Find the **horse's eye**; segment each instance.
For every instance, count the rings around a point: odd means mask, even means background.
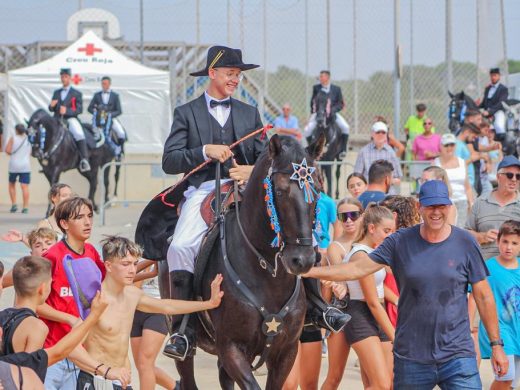
[[[280,197],[281,195],[282,197],[283,193],[281,190],[277,190],[276,193],[276,195]]]

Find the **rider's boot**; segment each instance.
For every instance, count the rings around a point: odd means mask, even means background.
[[[185,314],[172,317],[172,325],[170,342],[164,347],[163,354],[168,357],[181,361],[188,357],[195,355],[196,340],[195,336],[195,323],[196,315]],[[192,273],[187,271],[180,270],[170,272],[170,294],[174,299],[185,300],[191,300],[193,297],[193,281],[194,277]]]
[[[347,148],[349,136],[349,134],[345,134],[343,133],[341,134],[340,143],[341,147],[339,156],[342,161],[346,156],[347,152]]]
[[[124,155],[124,143],[126,142],[126,138],[118,138],[117,142],[118,146],[118,152],[116,155],[115,160],[119,163],[122,159]]]
[[[80,172],[86,172],[91,170],[91,168],[88,159],[88,150],[86,142],[86,140],[77,140],[76,143],[79,151],[80,157],[79,168]]]
[[[337,332],[341,331],[351,318],[350,314],[347,314],[335,307],[331,306],[322,298],[319,287],[319,281],[311,278],[303,278],[304,285],[308,303],[309,310],[307,316],[313,323],[322,328]]]

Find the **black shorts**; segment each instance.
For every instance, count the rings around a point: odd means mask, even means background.
[[[357,342],[373,336],[377,336],[383,342],[391,341],[390,340],[377,323],[370,310],[366,302],[358,300],[350,300],[349,304],[345,312],[352,317],[345,327],[344,331],[347,342],[351,345]]]
[[[91,374],[80,370],[77,380],[77,385],[76,390],[93,389],[94,389],[94,376]],[[113,389],[116,390],[123,390],[122,386],[115,384],[113,384]],[[128,386],[127,385],[126,390],[132,390],[132,386]]]
[[[148,329],[162,334],[167,335],[169,331],[168,330],[167,318],[164,314],[146,313],[136,310],[131,330],[130,337],[141,337],[144,329]]]
[[[321,341],[322,339],[321,329],[320,328],[313,325],[303,326],[303,328],[299,339],[301,343],[308,343]]]

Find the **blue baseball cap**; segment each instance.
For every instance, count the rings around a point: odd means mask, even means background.
[[[449,193],[448,189],[446,185],[443,181],[439,180],[432,180],[428,181],[421,185],[419,195],[419,201],[420,205],[425,207],[437,205],[453,205],[449,197]]]
[[[501,162],[499,164],[497,168],[497,172],[498,171],[503,168],[511,167],[512,166],[516,166],[520,167],[520,160],[518,160],[515,156],[511,155],[507,155],[509,156],[505,156]]]

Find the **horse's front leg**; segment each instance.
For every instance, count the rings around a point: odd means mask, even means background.
[[[228,374],[222,364],[221,360],[219,358],[218,362],[219,378],[220,385],[222,390],[233,390],[234,388],[234,383],[233,381]]]
[[[282,389],[283,386],[293,366],[298,350],[298,343],[297,341],[278,349],[277,353],[272,354],[267,360],[266,365],[267,365],[268,373],[265,390],[273,390]]]
[[[176,361],[175,364],[180,377],[180,390],[198,390],[195,379],[194,372],[194,357],[188,357],[183,361]]]
[[[104,181],[105,195],[105,199],[103,200],[106,204],[109,200],[109,183],[110,167],[109,167],[104,170]]]
[[[237,383],[241,390],[260,390],[261,388],[254,376],[251,370],[251,367],[248,359],[242,350],[230,340],[225,337],[220,337],[217,341],[217,348],[219,361],[222,362],[222,368],[220,370],[224,369],[231,381]]]
[[[89,183],[89,188],[88,199],[90,199],[92,203],[95,212],[98,212],[98,207],[95,201],[95,194],[97,189],[97,185],[98,177],[97,179],[98,169],[92,169],[86,177],[88,179]]]

